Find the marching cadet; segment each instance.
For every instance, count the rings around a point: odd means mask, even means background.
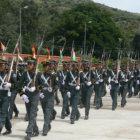
[[[9,113],[10,119],[12,119],[13,111],[15,112],[15,117],[18,117],[19,112],[15,103],[15,100],[18,92],[17,87],[17,85],[16,85],[12,87],[11,90],[11,97],[10,104]],[[14,60],[13,71],[13,73],[16,78],[17,82],[19,79],[18,75],[19,75],[17,71],[16,73],[16,66],[17,68],[16,63]]]
[[[44,122],[43,131],[42,135],[45,136],[47,135],[51,128],[51,122],[52,112],[54,107],[54,103],[55,95],[54,95],[58,87],[58,84],[56,79],[56,75],[52,73],[51,69],[52,65],[51,61],[46,61],[42,62],[42,63],[44,71],[41,76],[41,81],[42,89],[40,94],[41,104],[43,110],[44,116]]]
[[[113,70],[109,71],[109,76],[111,79],[109,87],[110,91],[110,93],[112,100],[112,110],[115,110],[117,107],[117,99],[119,91],[119,83],[118,78],[117,65],[116,64],[112,64],[112,69]]]
[[[140,87],[140,74],[139,65],[137,64],[135,65],[134,78],[134,96],[137,96],[139,92],[140,88],[139,85]]]
[[[107,77],[102,68],[102,63],[98,62],[100,63],[96,64],[96,68],[93,72],[95,83],[94,87],[95,95],[94,100],[94,104],[96,107],[96,109],[100,109],[103,105],[102,100],[102,96],[105,95],[105,85],[103,84],[106,84]]]
[[[6,71],[7,61],[0,59],[0,135],[2,130],[2,129],[5,124],[6,132],[2,134],[4,135],[7,135],[11,133],[12,132],[11,129],[12,128],[10,120],[8,113],[9,102],[11,94],[10,92],[10,88],[14,85],[15,85],[16,81],[16,76],[15,78],[12,72],[9,82],[5,82],[7,77],[8,76],[9,76],[7,72]]]
[[[119,72],[119,76],[118,80],[119,78],[120,87],[120,91],[122,99],[121,100],[121,107],[124,107],[125,106],[127,102],[126,99],[126,95],[128,91],[128,83],[130,78],[130,74],[129,74],[127,66],[124,64],[122,64],[121,69],[121,71]]]
[[[130,74],[130,79],[128,83],[128,98],[131,98],[133,94],[132,90],[134,83],[134,69],[133,64],[130,64],[129,72]]]
[[[62,62],[63,66],[63,70],[59,71],[58,76],[60,87],[60,89],[63,100],[62,110],[61,115],[61,119],[66,119],[64,118],[70,114],[69,107],[69,99],[67,95],[66,88],[66,84],[67,70],[68,70],[67,67],[67,62],[65,61]]]
[[[81,77],[81,81],[83,85],[81,90],[82,94],[82,98],[85,108],[85,120],[88,120],[90,107],[90,101],[93,91],[94,86],[93,85],[94,82],[93,75],[94,74],[90,73],[89,66],[89,62],[85,60],[82,61],[83,67],[83,72],[81,72],[81,76],[79,77]]]
[[[74,124],[76,119],[76,121],[78,121],[80,117],[80,113],[78,109],[78,105],[80,97],[80,81],[77,80],[79,80],[79,76],[78,65],[77,61],[73,61],[71,62],[72,64],[72,70],[70,72],[69,71],[67,75],[66,82],[67,94],[71,101],[72,109],[70,118],[71,122],[71,124]]]
[[[28,68],[26,72],[24,72],[20,79],[18,87],[19,87],[19,92],[22,98],[25,102],[26,107],[29,121],[28,126],[26,130],[27,136],[25,136],[25,140],[30,140],[32,136],[33,137],[38,136],[39,134],[38,125],[37,127],[36,119],[38,108],[37,109],[39,98],[39,88],[40,84],[39,79],[40,81],[39,77],[40,73],[36,73],[35,86],[33,87],[31,87],[31,85],[33,81],[35,65],[36,61],[37,60],[30,56],[24,59],[28,60],[27,61],[27,68]]]
[[[58,62],[54,60],[53,61],[53,67],[54,73],[59,74],[57,72]],[[60,101],[59,97],[58,96],[58,90],[56,90],[55,95],[56,104],[59,105]]]

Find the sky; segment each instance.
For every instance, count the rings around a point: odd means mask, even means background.
[[[140,0],[92,0],[95,2],[99,3],[104,4],[111,7],[116,8],[123,10],[130,11],[128,12],[140,13]]]

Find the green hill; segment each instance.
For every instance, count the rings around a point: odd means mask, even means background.
[[[13,0],[2,0],[4,1],[0,1],[0,18],[1,16],[0,25],[0,41],[4,42],[6,44],[7,40],[10,39],[11,41],[10,43],[13,47],[19,34],[19,11],[20,7],[23,7],[27,5],[29,6],[28,9],[22,9],[22,29],[23,41],[24,53],[31,53],[28,48],[30,48],[26,46],[30,46],[33,42],[36,46],[39,42],[41,37],[44,30],[45,29],[50,30],[55,26],[57,22],[64,10],[68,10],[70,9],[79,3],[85,2],[89,2],[92,0]],[[96,5],[101,8],[103,10],[109,11],[113,19],[118,27],[124,31],[128,45],[132,41],[136,33],[140,27],[140,14],[137,14],[119,10],[117,9],[108,7],[104,5],[98,4]],[[10,50],[8,51],[12,51],[12,46]]]

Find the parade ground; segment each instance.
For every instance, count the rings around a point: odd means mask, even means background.
[[[57,110],[57,115],[55,121],[52,122],[52,128],[51,130],[46,137],[42,136],[43,119],[43,115],[42,110],[40,104],[39,107],[37,122],[40,130],[40,134],[39,137],[33,138],[31,139],[34,140],[140,140],[140,100],[138,97],[134,97],[129,99],[127,97],[127,104],[125,108],[121,108],[120,105],[120,98],[119,96],[118,103],[118,107],[116,111],[112,111],[111,108],[111,99],[109,94],[103,98],[103,103],[104,105],[102,109],[98,110],[94,109],[93,105],[91,105],[90,115],[89,116],[89,120],[84,120],[84,108],[80,110],[81,116],[79,121],[74,124],[75,125],[70,124],[70,120],[69,117],[63,120],[60,118],[61,114],[61,108],[62,110],[61,103],[59,106],[55,106],[56,112]],[[25,111],[25,106],[22,100],[21,100],[19,96],[16,101],[17,102],[17,106],[20,112],[19,117],[20,118],[13,119],[12,122],[13,126],[12,130],[12,134],[7,136],[0,136],[0,140],[20,140],[24,139],[25,133],[26,128],[28,123],[24,121]],[[94,96],[93,95],[91,102],[91,104],[93,104],[93,100]]]

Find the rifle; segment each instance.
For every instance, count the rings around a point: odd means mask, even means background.
[[[128,77],[129,69],[128,65],[129,66],[130,54],[130,52],[128,52],[127,54],[128,56],[127,67],[127,71],[126,80]]]
[[[95,40],[94,42],[92,50],[91,48],[90,59],[89,69],[88,82],[90,82],[91,78],[90,80],[91,75],[91,71],[92,63],[92,57],[94,52],[95,44]]]
[[[53,87],[52,86],[52,74],[53,66],[52,68],[53,61],[53,57],[54,45],[54,38],[53,36],[53,41],[52,50],[51,63],[51,71],[50,75],[51,73],[50,77],[49,88]]]
[[[14,61],[14,55],[16,51],[16,49],[18,45],[20,37],[19,35],[19,37],[16,44],[12,55],[12,59],[11,63],[10,68],[6,77],[5,82],[9,82],[11,75],[13,67]]]
[[[121,52],[119,48],[118,57],[118,63],[117,61],[118,65],[117,63],[117,69],[116,80],[118,80],[118,76],[120,67],[121,61]]]
[[[107,61],[106,70],[107,73],[109,63],[110,55],[111,57],[112,49],[109,53]]]
[[[35,86],[35,82],[37,73],[38,65],[40,52],[43,45],[45,34],[45,30],[40,44],[37,51],[37,56],[35,64],[35,66],[33,74],[33,79],[30,85],[30,87],[34,87]]]
[[[63,52],[64,51],[66,44],[66,38],[65,41],[61,50],[63,54]],[[57,66],[57,70],[56,68],[57,72],[60,64],[60,59],[59,57],[59,62]],[[61,57],[61,56],[60,55],[60,57]]]
[[[82,55],[83,51],[81,47],[80,60],[78,67],[78,74],[77,83],[76,83],[78,87],[80,84],[80,71],[81,65]]]

